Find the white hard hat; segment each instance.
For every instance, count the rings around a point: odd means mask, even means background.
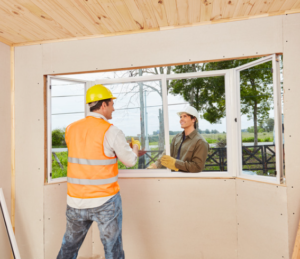
[[[199,115],[197,111],[194,107],[188,106],[187,105],[184,109],[178,112],[177,113],[179,117],[182,113],[185,113],[193,116],[196,117],[196,121],[198,122]]]

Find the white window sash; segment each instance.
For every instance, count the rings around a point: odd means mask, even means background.
[[[279,184],[282,182],[283,168],[283,162],[282,139],[282,132],[281,107],[280,76],[280,72],[278,59],[276,54],[271,55],[254,61],[233,69],[235,76],[234,75],[235,92],[237,97],[235,102],[239,105],[236,107],[238,124],[237,122],[237,139],[238,147],[237,151],[238,163],[238,172],[237,177],[241,178],[254,180],[258,181],[274,183]],[[241,126],[241,122],[240,117],[241,117],[240,84],[240,72],[264,63],[272,61],[273,74],[274,112],[275,127],[276,159],[276,177],[263,176],[255,175],[248,175],[242,174],[242,145]]]

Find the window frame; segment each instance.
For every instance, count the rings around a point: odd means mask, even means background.
[[[241,66],[234,68],[234,83],[237,100],[238,105],[236,110],[237,114],[238,122],[237,124],[238,130],[237,134],[238,138],[238,152],[237,154],[239,158],[238,163],[237,177],[240,178],[259,181],[280,184],[283,182],[283,160],[282,137],[282,132],[281,99],[280,76],[279,59],[277,58],[277,54],[272,54]],[[241,109],[240,86],[240,72],[264,63],[272,61],[273,90],[274,116],[275,123],[274,127],[275,131],[275,143],[278,143],[275,145],[276,161],[276,170],[277,172],[276,177],[253,175],[246,175],[242,174],[242,148],[241,125],[241,120],[239,119],[241,116]]]
[[[52,97],[51,92],[52,90],[51,85],[51,81],[53,80],[57,80],[75,83],[83,83],[84,85],[84,89],[86,88],[86,84],[87,82],[85,80],[73,79],[63,77],[53,76],[48,75],[47,78],[47,131],[47,173],[46,171],[47,179],[47,183],[51,184],[52,183],[56,183],[65,182],[67,181],[67,177],[63,177],[57,178],[52,179],[52,113]],[[86,109],[84,104],[84,112],[86,116]],[[84,99],[85,101],[86,91],[84,91]]]
[[[283,165],[281,108],[280,74],[279,63],[276,54],[272,54],[249,63],[242,66],[231,69],[196,72],[177,74],[165,74],[157,75],[100,80],[92,81],[76,79],[72,79],[60,76],[47,76],[47,146],[47,182],[50,183],[58,183],[67,181],[67,177],[63,177],[53,179],[49,176],[52,170],[52,148],[51,121],[51,88],[50,90],[51,79],[73,82],[85,83],[85,95],[88,88],[95,84],[111,84],[134,83],[146,81],[161,81],[162,85],[162,89],[165,136],[165,142],[166,154],[170,155],[169,129],[168,100],[167,80],[206,77],[224,76],[225,86],[226,120],[227,148],[227,171],[223,172],[209,171],[198,173],[173,172],[169,169],[119,169],[119,177],[122,178],[222,178],[226,179],[231,178],[239,178],[271,183],[280,184],[283,178]],[[278,172],[276,178],[272,177],[252,175],[242,175],[242,156],[241,149],[242,143],[241,136],[240,103],[240,83],[239,72],[245,69],[264,63],[272,60],[273,74],[274,108],[275,130],[275,141],[280,144],[276,146],[276,171]],[[89,108],[85,103],[84,108],[86,117]]]
[[[231,80],[232,76],[231,75],[232,71],[229,69],[227,70],[221,70],[207,71],[177,74],[170,74],[168,75],[164,74],[152,76],[144,76],[113,79],[99,80],[89,82],[90,85],[99,84],[108,85],[113,84],[132,83],[161,80],[162,84],[163,103],[165,138],[166,143],[165,144],[166,154],[170,156],[169,129],[168,102],[167,93],[167,80],[192,78],[224,76],[225,82],[225,92],[226,114],[227,143],[231,143],[234,135],[229,133],[231,128],[234,126],[233,120],[227,119],[232,117],[231,106],[233,95]],[[119,169],[119,178],[156,178],[158,177],[163,178],[213,178],[217,177],[224,178],[231,178],[236,176],[236,170],[233,165],[234,161],[234,155],[229,151],[233,150],[233,145],[227,145],[228,152],[227,153],[227,171],[225,172],[207,171],[199,173],[173,172],[169,169]]]

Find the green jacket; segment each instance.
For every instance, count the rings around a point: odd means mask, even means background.
[[[186,137],[182,144],[179,159],[177,159],[175,165],[180,171],[189,172],[200,172],[204,170],[207,156],[209,148],[209,145],[196,129]],[[176,135],[173,139],[170,147],[170,151],[171,157],[176,158],[177,156],[180,145],[183,139],[184,131]],[[158,159],[155,164],[156,164],[157,168],[164,168],[159,159],[166,153],[164,152]]]

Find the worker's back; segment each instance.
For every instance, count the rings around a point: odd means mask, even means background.
[[[120,190],[117,180],[118,172],[117,157],[107,157],[104,152],[103,142],[106,131],[110,128],[111,124],[106,121],[105,120],[93,117],[88,117],[73,123],[66,128],[66,142],[69,150],[68,157],[68,168],[67,172],[68,182],[68,196],[84,199],[87,198],[97,198],[109,196],[116,194]]]

